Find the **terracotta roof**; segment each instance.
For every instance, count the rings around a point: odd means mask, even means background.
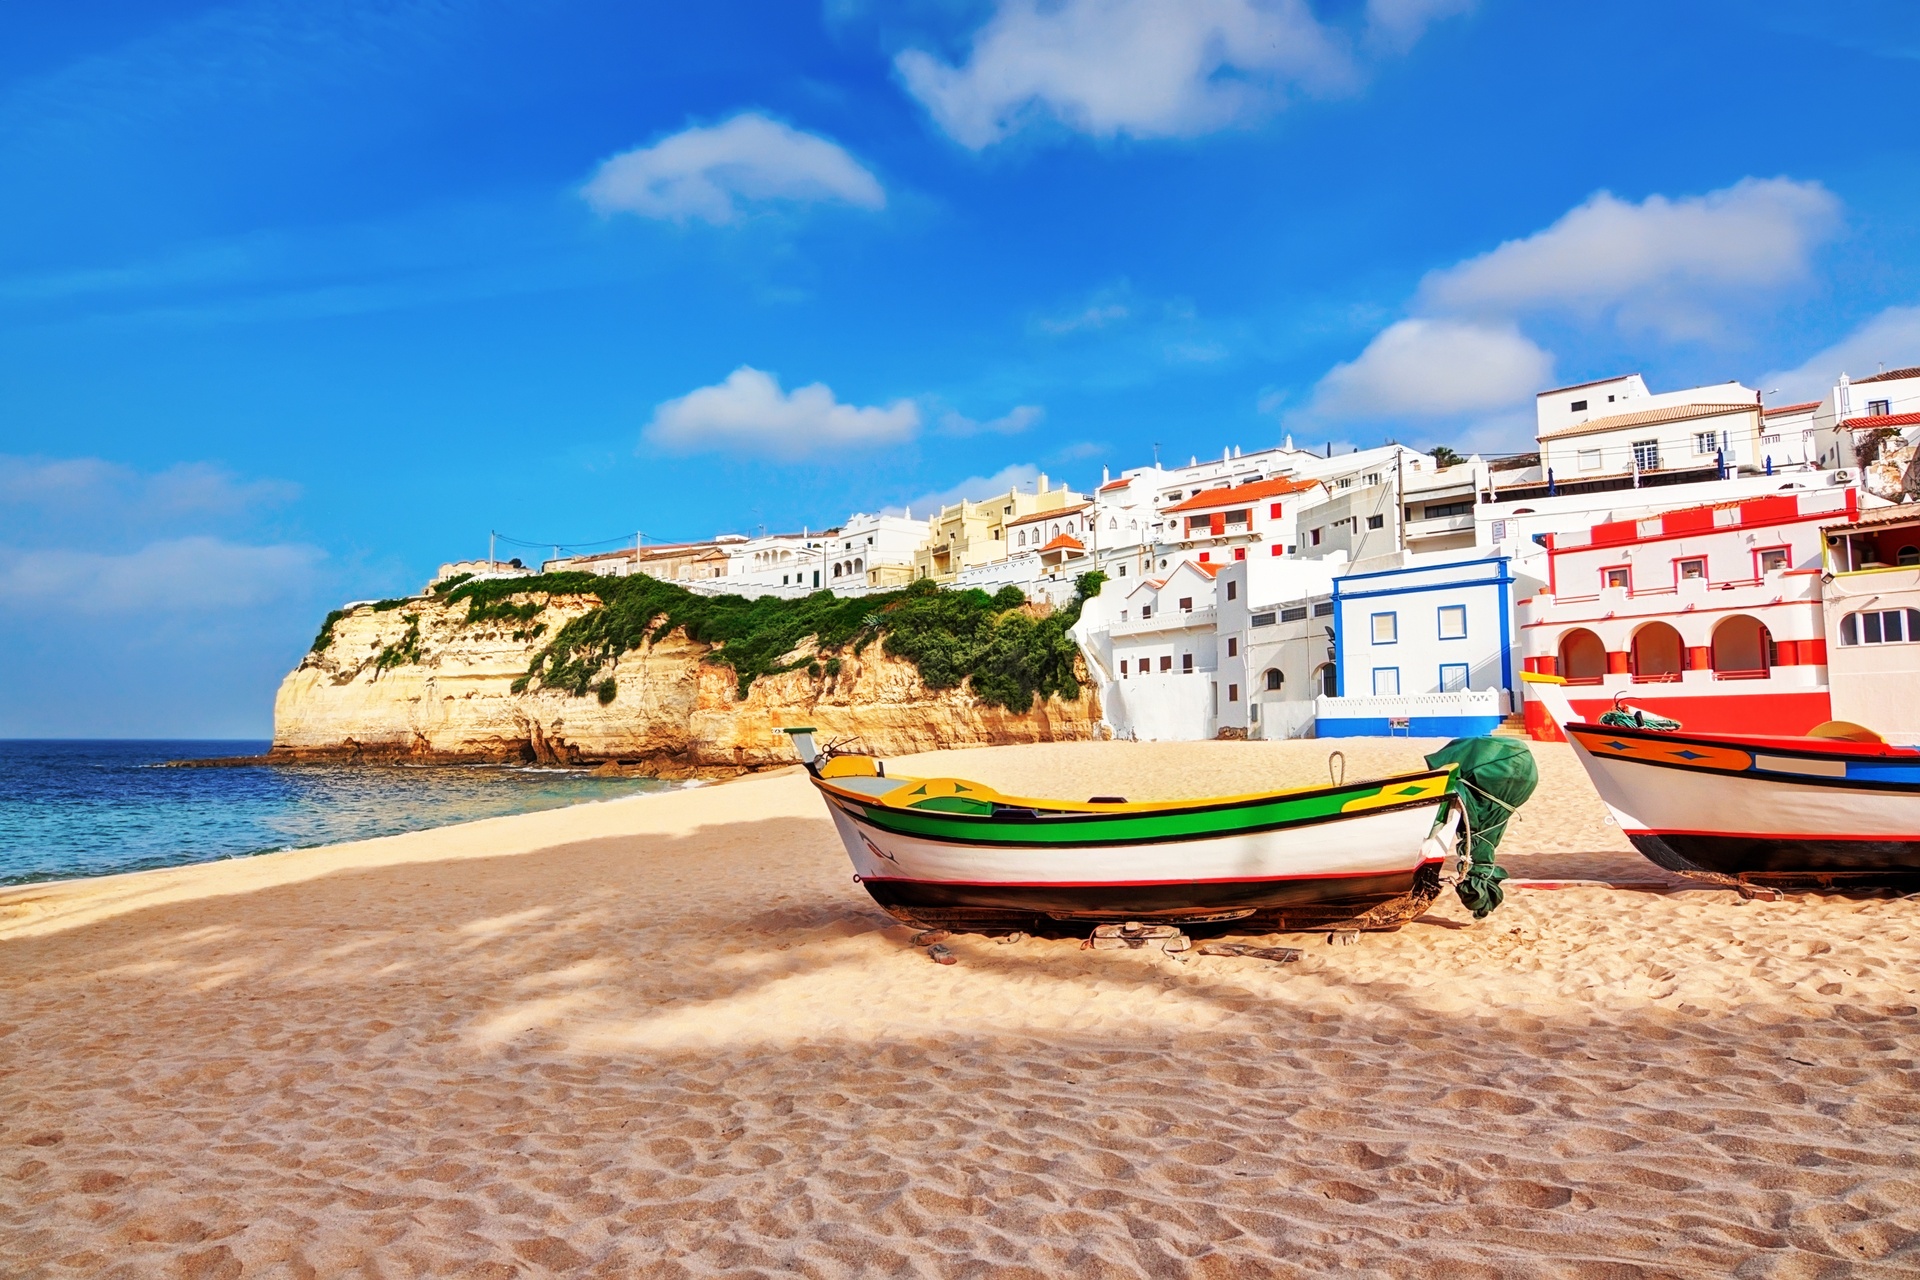
[[[1075,514],[1086,509],[1089,504],[1084,501],[1079,504],[1037,512],[1005,521],[1006,527],[1011,527],[1022,524]]]
[[[1185,501],[1164,509],[1166,514],[1234,506],[1249,502],[1301,492],[1321,484],[1318,480],[1298,480],[1288,477],[1277,477],[1235,487],[1224,487],[1207,490]]]
[[[1853,521],[1821,526],[1824,532],[1841,531],[1907,521],[1920,521],[1920,504],[1898,504],[1860,512]]]
[[[1210,578],[1216,576],[1221,569],[1225,567],[1225,562],[1216,563],[1193,561],[1188,563],[1195,569],[1205,574]]]
[[[1899,414],[1850,418],[1839,424],[1843,428],[1849,430],[1872,430],[1920,425],[1920,413],[1905,413]]]
[[[1039,549],[1043,552],[1058,550],[1084,551],[1085,547],[1078,539],[1066,534],[1061,534]]]
[[[1902,369],[1889,370],[1866,377],[1852,380],[1852,386],[1884,381],[1901,380],[1912,378],[1920,378],[1920,367],[1907,367]]]
[[[1543,441],[1638,427],[1653,426],[1757,410],[1758,405],[1750,403],[1699,404],[1695,403],[1596,418],[1558,428],[1541,434],[1538,438]]]
[[[1130,478],[1125,477],[1101,485],[1097,491],[1102,492],[1127,486],[1132,483]]]
[[[1640,374],[1634,373],[1595,380],[1546,390],[1536,393],[1536,398],[1610,383],[1624,381]]]
[[[1762,412],[1763,416],[1770,416],[1783,414],[1804,412],[1818,409],[1822,402],[1814,401],[1781,406],[1763,408]]]

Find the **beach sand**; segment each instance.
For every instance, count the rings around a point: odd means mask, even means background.
[[[1519,889],[1478,924],[1449,896],[1404,930],[1334,946],[1324,933],[1271,938],[1305,950],[1300,962],[1081,950],[1075,940],[956,938],[957,966],[935,966],[864,895],[806,778],[793,772],[337,847],[0,893],[0,1275],[189,1277],[623,1275],[1236,1276],[1356,1272],[1394,1276],[1911,1275],[1920,1269],[1920,899],[1815,896],[1749,903],[1722,889]],[[1370,742],[1075,744],[955,752],[895,763],[894,772],[959,772],[1016,793],[1198,795],[1322,780],[1337,748],[1351,777],[1412,763],[1435,744]],[[1544,783],[1509,836],[1505,862],[1523,879],[1673,883],[1630,851],[1562,745],[1538,746]]]

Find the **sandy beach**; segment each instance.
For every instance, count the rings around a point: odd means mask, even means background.
[[[1537,746],[1543,784],[1511,832],[1502,861],[1523,880],[1608,880],[1636,888],[1519,889],[1478,924],[1448,895],[1404,930],[1334,946],[1324,934],[1270,937],[1305,950],[1300,962],[1081,950],[1076,940],[956,938],[957,966],[933,965],[857,886],[822,806],[799,771],[342,846],[0,893],[0,1272],[10,1276],[1230,1276],[1307,1274],[1896,1276],[1920,1271],[1920,898],[1799,896],[1766,903],[1680,884],[1630,851],[1563,745]],[[893,763],[898,773],[962,773],[1014,793],[1201,795],[1324,780],[1331,748],[1345,751],[1349,777],[1409,764],[1435,743],[1068,744],[943,753]]]

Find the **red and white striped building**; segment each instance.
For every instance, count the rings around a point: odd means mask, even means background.
[[[1831,718],[1821,586],[1822,526],[1858,517],[1858,491],[1849,489],[1775,495],[1593,526],[1584,533],[1547,535],[1549,588],[1517,605],[1524,669],[1565,677],[1574,711],[1592,721],[1624,693],[1633,705],[1700,731],[1799,734]],[[1560,736],[1542,707],[1530,699],[1523,708],[1532,737],[1552,740]]]

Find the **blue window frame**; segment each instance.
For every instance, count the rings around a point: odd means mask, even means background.
[[[1376,645],[1397,643],[1397,614],[1393,612],[1381,612],[1371,614],[1371,641]]]
[[[1375,667],[1373,671],[1373,696],[1397,696],[1400,691],[1398,667]]]
[[[1468,688],[1469,676],[1469,665],[1464,663],[1440,664],[1439,671],[1439,685],[1442,692],[1464,691]]]
[[[1442,640],[1463,639],[1467,637],[1467,609],[1465,605],[1456,604],[1439,606],[1437,616],[1437,637]]]

